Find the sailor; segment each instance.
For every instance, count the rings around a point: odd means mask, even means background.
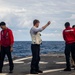
[[[36,19],[33,21],[33,26],[30,31],[31,36],[32,40],[31,48],[32,54],[31,68],[30,73],[33,74],[43,73],[40,69],[39,71],[39,67],[40,55],[40,45],[42,42],[41,36],[40,32],[44,30],[45,28],[49,26],[51,22],[49,21],[47,24],[40,28],[38,28],[39,26],[40,21]]]
[[[71,55],[71,64],[74,69],[75,67],[75,63]],[[74,25],[71,27],[75,29],[75,25]]]
[[[9,73],[12,73],[13,71],[14,66],[12,58],[11,53],[13,50],[14,39],[13,34],[11,29],[10,31],[10,29],[6,27],[6,23],[5,22],[1,22],[0,25],[1,29],[2,29],[1,34],[1,38],[0,42],[1,40],[0,47],[1,54],[0,65],[0,73],[2,73],[3,63],[5,56],[6,55],[7,55],[9,62],[9,67],[10,65],[9,70],[10,70]]]
[[[70,27],[70,23],[68,22],[66,22],[65,25],[65,29],[63,31],[63,37],[65,41],[65,51],[66,65],[66,69],[65,67],[64,71],[71,71],[70,58],[70,54],[71,54],[74,61],[75,63],[75,29]]]

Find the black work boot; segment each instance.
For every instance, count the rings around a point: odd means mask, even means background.
[[[38,72],[34,70],[30,70],[30,74],[38,74]]]
[[[39,73],[43,73],[44,72],[40,70],[36,71]]]
[[[9,73],[13,73],[13,70],[10,70]]]
[[[65,71],[71,71],[71,68],[67,68],[65,69],[63,70]]]

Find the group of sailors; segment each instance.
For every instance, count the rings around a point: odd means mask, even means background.
[[[51,23],[49,20],[46,25],[45,25],[40,28],[39,27],[40,21],[36,19],[33,21],[33,25],[31,29],[30,28],[30,33],[32,41],[31,48],[32,54],[32,58],[31,65],[30,74],[35,74],[42,73],[44,72],[39,69],[40,54],[40,46],[42,42],[41,36],[40,32],[41,32],[47,28]],[[14,66],[11,53],[13,50],[14,38],[12,30],[7,27],[5,22],[1,22],[0,25],[0,27],[2,30],[0,34],[0,73],[2,73],[3,64],[4,60],[6,54],[7,55],[9,62],[9,73],[13,73]],[[69,22],[66,22],[65,25],[65,29],[64,29],[62,34],[63,36],[63,38],[65,42],[65,52],[64,50],[66,61],[66,69],[65,67],[64,71],[71,71],[70,56],[70,54],[72,58],[75,63],[75,25],[72,27],[71,27]]]

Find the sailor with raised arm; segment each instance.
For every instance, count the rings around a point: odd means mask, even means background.
[[[41,36],[40,32],[44,30],[47,26],[49,26],[51,22],[49,21],[47,24],[40,28],[38,28],[39,26],[40,21],[36,19],[33,21],[33,26],[30,31],[31,36],[32,40],[31,48],[32,54],[31,68],[30,73],[33,74],[43,73],[40,69],[39,71],[39,67],[40,55],[40,45],[42,42]]]

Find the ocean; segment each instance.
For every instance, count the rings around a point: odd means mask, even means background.
[[[41,46],[41,54],[55,53],[63,53],[64,51],[65,43],[62,41],[44,41]],[[31,56],[32,55],[31,50],[31,41],[17,41],[14,43],[14,47],[12,48],[14,48],[13,53],[12,52],[13,57],[22,57]]]

